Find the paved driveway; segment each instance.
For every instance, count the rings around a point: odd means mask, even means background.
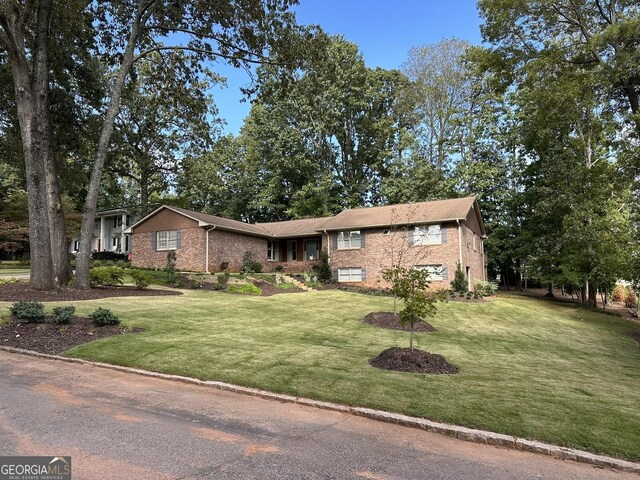
[[[349,415],[225,392],[209,388],[108,370],[103,368],[28,357],[0,351],[0,455],[72,455],[74,479],[168,479],[181,478],[206,479],[491,479],[637,479],[637,476],[532,454],[469,443],[426,432]]]

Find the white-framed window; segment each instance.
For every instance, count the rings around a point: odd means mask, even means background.
[[[416,226],[414,232],[414,244],[419,245],[433,245],[442,243],[442,236],[441,227],[440,223],[435,225],[430,225]]]
[[[444,280],[444,269],[443,265],[440,264],[436,265],[419,265],[414,267],[414,268],[427,271],[429,274],[429,280],[436,281],[440,281]]]
[[[267,259],[270,261],[277,261],[278,259],[278,241],[272,240],[268,240],[267,251]]]
[[[74,240],[73,245],[73,251],[77,252],[79,249],[79,240]]]
[[[338,268],[338,282],[361,282],[363,279],[362,268]]]
[[[159,231],[156,233],[157,237],[157,250],[172,250],[177,249],[178,243],[178,230],[170,230],[168,231]]]
[[[360,249],[362,244],[361,239],[361,235],[359,230],[354,230],[352,231],[343,231],[338,233],[337,244],[338,250],[347,249]]]

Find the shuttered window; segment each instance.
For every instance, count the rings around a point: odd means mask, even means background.
[[[338,282],[363,282],[363,268],[339,268],[338,271]]]
[[[337,240],[337,250],[348,249],[357,249],[362,248],[362,238],[360,230],[354,230],[352,231],[343,231],[338,233]]]
[[[421,265],[414,267],[417,269],[424,270],[429,273],[429,280],[436,281],[440,281],[445,280],[445,267],[440,264],[436,265]]]
[[[441,225],[437,224],[438,225],[430,225],[416,226],[414,232],[413,243],[417,245],[432,245],[439,244],[443,243],[443,238],[442,234]]]
[[[179,237],[178,230],[171,230],[167,231],[160,231],[156,232],[157,238],[157,250],[173,250],[178,248],[178,239]]]

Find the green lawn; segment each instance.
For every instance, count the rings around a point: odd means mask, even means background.
[[[6,277],[7,276],[17,275],[24,274],[29,274],[31,270],[27,267],[19,268],[10,267],[12,268],[7,267],[3,267],[1,268],[0,269],[0,276]]]
[[[640,347],[627,333],[632,330],[640,332],[640,324],[566,305],[517,296],[503,296],[486,303],[442,303],[437,316],[431,322],[439,332],[416,334],[416,347],[441,354],[461,369],[459,375],[443,376],[412,374],[379,370],[369,366],[367,361],[389,346],[408,346],[408,333],[377,328],[361,323],[362,316],[372,311],[390,310],[391,299],[337,291],[284,294],[271,297],[247,297],[207,291],[188,291],[184,296],[127,298],[75,303],[80,313],[88,313],[99,305],[114,310],[128,325],[144,327],[145,332],[100,340],[67,352],[70,356],[207,379],[212,379],[334,402],[371,407],[578,448],[640,461]]]

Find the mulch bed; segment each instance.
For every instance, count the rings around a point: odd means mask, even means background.
[[[305,291],[294,286],[290,288],[285,289],[279,288],[271,283],[264,281],[259,280],[257,281],[253,281],[254,284],[262,290],[261,296],[270,296],[278,294],[287,293],[298,293]]]
[[[373,312],[366,315],[363,320],[365,323],[383,328],[393,329],[397,330],[410,331],[410,325],[405,326],[400,323],[399,314],[391,312]],[[426,322],[414,323],[414,332],[437,332],[436,328]]]
[[[411,352],[409,348],[392,347],[386,350],[369,362],[373,367],[384,369],[405,372],[421,373],[440,374],[454,374],[459,372],[458,368],[447,362],[445,358],[441,355],[415,349]]]
[[[114,325],[95,327],[90,319],[85,317],[73,317],[71,323],[66,325],[59,325],[51,323],[28,323],[12,318],[9,324],[0,325],[0,345],[35,351],[48,354],[58,354],[73,347],[87,343],[100,338],[127,333],[135,333],[142,330],[138,328],[127,330],[121,325]]]
[[[86,290],[80,290],[68,287],[61,287],[55,290],[49,291],[34,290],[25,282],[19,282],[0,285],[0,301],[8,301],[12,302],[23,301],[35,301],[39,302],[56,301],[75,301],[101,299],[114,297],[137,296],[157,296],[180,295],[183,293],[178,291],[152,289],[138,290],[134,287],[128,286],[99,287]]]

